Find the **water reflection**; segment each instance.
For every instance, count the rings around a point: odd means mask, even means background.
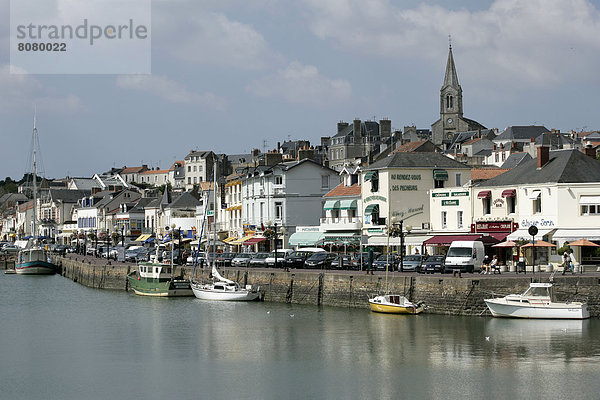
[[[14,399],[47,398],[51,392],[54,398],[188,398],[306,399],[437,398],[451,399],[480,398],[596,398],[600,388],[596,372],[600,364],[600,320],[575,321],[519,320],[428,315],[411,316],[378,314],[363,310],[266,303],[205,302],[194,299],[152,299],[124,293],[87,289],[60,277],[43,280],[0,277],[0,311],[3,318],[0,335],[0,366],[4,372],[3,397]],[[31,383],[22,377],[39,376],[38,383]]]

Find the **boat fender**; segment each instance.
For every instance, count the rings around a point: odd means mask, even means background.
[[[142,277],[138,276],[137,280],[141,280],[141,278]]]

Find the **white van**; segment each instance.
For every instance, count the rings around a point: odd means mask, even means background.
[[[277,267],[279,267],[283,266],[285,257],[290,253],[294,251],[295,250],[289,249],[278,249],[277,252]],[[265,259],[265,266],[270,268],[275,267],[275,251],[273,251],[268,255],[270,256]]]
[[[480,272],[484,257],[484,247],[482,241],[454,241],[451,244],[446,255],[445,262],[445,271],[451,271],[458,270],[462,272]]]

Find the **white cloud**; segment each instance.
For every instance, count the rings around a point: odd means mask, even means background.
[[[0,112],[9,113],[13,112],[22,108],[32,108],[36,106],[41,110],[68,113],[78,110],[82,105],[79,97],[75,95],[71,94],[65,96],[57,95],[52,87],[47,87],[31,75],[26,74],[25,71],[13,71],[17,74],[10,74],[11,68],[8,64],[0,66],[0,100]]]
[[[172,103],[198,105],[219,110],[225,109],[225,99],[208,92],[200,94],[190,91],[181,84],[171,80],[164,76],[156,75],[122,75],[117,77],[117,86],[124,88],[143,92],[151,94]]]
[[[310,10],[311,31],[318,37],[359,53],[375,54],[380,56],[401,59],[421,59],[438,63],[445,59],[447,34],[452,34],[459,75],[468,76],[477,81],[497,81],[501,85],[507,84],[521,88],[565,83],[575,79],[594,79],[600,66],[600,41],[597,33],[600,27],[600,12],[587,0],[495,0],[488,10],[478,11],[461,10],[455,11],[439,6],[422,4],[412,9],[404,9],[386,0],[373,0],[366,2],[359,0],[304,0]]]
[[[273,63],[281,62],[281,57],[271,49],[264,37],[250,25],[233,20],[221,13],[206,11],[180,15],[164,12],[154,18],[153,28],[158,32],[152,37],[154,42],[161,53],[166,52],[181,60],[198,64],[223,66],[246,70],[253,70],[265,68]]]
[[[292,103],[320,105],[326,105],[348,100],[352,92],[351,86],[348,81],[339,79],[330,79],[321,75],[316,67],[311,65],[304,65],[297,62],[292,62],[284,69],[280,70],[273,74],[252,82],[247,86],[247,90],[254,95],[261,97],[273,97],[282,98]]]

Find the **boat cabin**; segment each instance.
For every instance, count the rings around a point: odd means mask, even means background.
[[[139,276],[143,278],[156,279],[171,279],[171,265],[164,265],[153,263],[140,263],[138,266],[138,270]]]

